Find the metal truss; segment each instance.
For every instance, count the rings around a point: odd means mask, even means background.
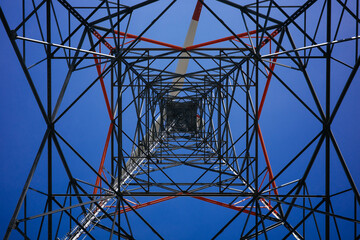
[[[336,138],[336,129],[342,128],[341,121],[334,123],[353,81],[359,78],[359,1],[329,0],[286,1],[276,0],[255,1],[205,0],[193,1],[191,8],[196,6],[193,18],[180,7],[186,1],[128,1],[22,0],[21,18],[10,18],[11,9],[0,8],[0,17],[44,120],[46,130],[4,238],[25,239],[177,239],[162,225],[157,223],[162,217],[159,208],[171,216],[174,208],[182,208],[181,201],[188,201],[209,207],[209,213],[203,213],[204,224],[197,223],[198,238],[227,239],[358,239],[360,194],[353,176],[359,169],[349,169],[348,164],[358,159],[345,159]],[[192,21],[183,47],[153,36],[165,36],[161,23],[175,19],[187,24]],[[210,214],[215,208],[223,211],[227,219],[221,222]],[[103,131],[106,126],[105,141],[88,133],[98,128]],[[103,152],[95,156],[92,146],[103,146]],[[215,228],[206,225],[206,218],[213,218]],[[194,44],[195,33],[206,41]],[[205,25],[213,32],[207,34],[202,29]],[[46,181],[36,181],[46,175]],[[97,107],[105,101],[105,107]],[[209,21],[202,25],[202,19]]]

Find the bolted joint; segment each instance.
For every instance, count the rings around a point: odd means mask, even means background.
[[[329,135],[331,131],[331,123],[329,121],[325,121],[323,124],[323,130],[326,135]]]
[[[145,85],[146,90],[147,89],[150,89],[152,87],[153,83],[151,82],[147,82]]]
[[[49,122],[47,125],[47,127],[50,133],[53,132],[54,132],[55,128],[55,124],[53,122]]]
[[[16,38],[18,35],[16,31],[15,30],[11,30],[10,33],[10,34],[13,39],[17,39]]]
[[[253,56],[254,60],[259,61],[263,58],[261,56],[257,51],[256,54],[255,52]]]

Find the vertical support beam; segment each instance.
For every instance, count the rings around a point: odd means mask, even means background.
[[[118,168],[117,186],[118,184],[117,203],[117,208],[120,212],[120,205],[121,207],[120,201],[122,201],[122,195],[120,184],[122,182],[122,178],[123,174],[122,174],[123,165],[124,161],[122,151],[122,98],[122,93],[121,95],[122,87],[122,82],[121,78],[122,74],[121,67],[121,61],[122,60],[118,59],[118,63],[117,86],[117,93],[118,115],[118,163],[117,170]],[[120,214],[118,214],[117,231],[121,233],[121,223]]]
[[[249,129],[249,110],[250,94],[249,89],[250,91],[249,72],[249,60],[247,60],[246,63],[246,104],[246,156],[245,154],[246,160],[246,181],[249,182],[249,150],[250,146],[249,141]]]
[[[260,49],[259,42],[259,30],[260,32],[259,25],[259,0],[256,0],[256,45],[255,50],[256,48],[255,57],[255,110],[255,162],[255,189],[254,194],[256,198],[258,195],[259,188],[258,175],[259,177],[258,171],[259,165],[258,167],[259,159],[258,149],[259,141],[258,135],[259,129],[258,119],[259,109],[259,103],[258,99],[259,85],[258,87],[259,81],[259,60],[258,58]],[[257,198],[255,203],[256,215],[255,219],[256,229],[256,233],[260,232],[259,231],[258,217],[259,211],[258,213],[259,207],[259,199]],[[256,234],[256,240],[258,240],[258,234]]]
[[[303,215],[302,219],[305,219],[305,210],[306,200],[305,196],[306,192],[305,191],[305,187],[303,187],[303,196],[304,196],[302,200],[303,209],[302,214]],[[306,239],[305,235],[306,231],[306,221],[303,221],[302,226],[303,234],[303,238]]]
[[[25,8],[26,8],[25,4],[25,0],[22,0],[22,20],[24,24],[23,23],[22,33],[25,38],[26,35],[26,31],[25,12]],[[23,61],[25,65],[26,63],[26,41],[23,41],[23,52],[22,50],[23,57]],[[25,194],[24,203],[24,217],[26,220],[27,216],[27,199]],[[27,233],[27,221],[25,221],[24,224],[24,239],[26,239]]]
[[[24,202],[24,217],[26,220],[27,216],[27,199],[25,195]],[[26,239],[27,233],[27,221],[25,221],[24,224],[24,235],[25,233],[24,239]]]
[[[304,26],[303,29],[304,27],[304,32],[307,32],[307,10],[305,10],[304,13],[304,23],[303,21]],[[304,60],[304,64],[306,68],[307,65],[307,59],[305,58],[306,56],[306,48],[303,52]],[[306,39],[307,41],[305,34],[303,34],[303,45],[306,46]]]
[[[218,96],[217,103],[218,113],[218,117],[217,122],[218,120],[218,127],[217,125],[218,130],[218,134],[217,139],[218,137],[217,151],[219,166],[219,192],[221,192],[221,173],[222,169],[221,168],[222,162],[223,156],[222,158],[222,153],[221,149],[222,143],[221,138],[222,140],[221,127],[221,101],[222,103],[221,96],[221,87],[222,89],[221,82],[221,70],[222,72],[221,65],[221,50],[219,54],[220,55],[219,66],[219,79],[217,89],[218,94],[216,95]]]
[[[70,196],[69,201],[69,205],[72,206],[72,195],[71,197],[72,193],[72,189],[69,183],[69,190]],[[72,218],[70,218],[69,223],[69,231],[71,231],[72,227],[72,220],[73,222]],[[72,214],[72,209],[69,210],[70,214],[71,216]]]
[[[71,21],[71,19],[70,8],[68,11],[68,37],[69,35],[68,43],[69,48],[71,46],[71,23],[70,25]],[[71,50],[69,49],[68,54],[70,60],[71,57]]]
[[[52,109],[51,104],[51,87],[52,89],[51,82],[51,46],[47,44],[46,48],[47,62],[47,117],[49,120],[48,127],[50,131],[47,142],[48,148],[48,205],[48,212],[52,211],[52,173],[52,142],[53,126],[51,118]],[[46,22],[47,42],[51,43],[51,0],[47,0],[46,5]],[[48,214],[48,229],[47,231],[48,235],[48,239],[51,240],[52,238],[52,214]]]
[[[325,143],[325,197],[326,195],[325,210],[326,212],[330,212],[330,123],[330,92],[331,70],[331,46],[327,44],[326,51],[326,106],[325,113],[326,117],[324,123],[324,133],[326,134]],[[331,0],[327,0],[327,25],[326,34],[327,42],[331,42]],[[328,240],[330,239],[330,216],[325,214],[325,239]]]
[[[357,208],[358,202],[357,204],[355,193],[354,196],[354,219],[357,220]],[[356,238],[357,234],[357,224],[359,223],[354,222],[354,239]]]
[[[217,119],[218,125],[217,127],[218,131],[218,135],[217,137],[218,141],[217,148],[218,146],[217,152],[218,152],[219,170],[219,192],[221,192],[221,169],[222,159],[223,159],[221,155],[221,147],[222,143],[221,138],[221,83],[219,80],[217,89],[218,95],[217,103],[218,111],[217,117],[219,118]],[[221,66],[219,70],[221,73]]]
[[[226,94],[226,99],[224,109],[224,114],[225,118],[224,120],[225,122],[224,127],[224,131],[226,136],[225,141],[225,149],[228,149],[229,147],[229,139],[230,133],[229,128],[230,130],[229,121],[229,95],[230,94]],[[226,161],[233,163],[233,167],[235,170],[235,166],[237,166],[238,165],[234,162],[236,154],[230,155],[230,159],[232,160],[229,160],[229,151],[226,151],[226,153],[225,157]],[[223,90],[227,93],[229,92],[229,77],[227,77],[225,81],[226,81],[226,85],[224,86],[225,90]],[[220,79],[222,79],[222,76],[220,72]]]
[[[122,96],[121,92],[122,86],[121,75],[122,77],[121,64],[121,60],[119,57],[118,62],[118,73],[117,82],[118,86],[117,91],[117,95],[118,115],[118,157],[117,161],[118,171],[118,178],[117,176],[118,181],[117,208],[120,212],[120,208],[121,204],[120,205],[121,198],[119,197],[121,193],[120,182],[122,182],[122,165],[123,161],[122,154]],[[118,224],[117,228],[119,233],[121,232],[121,214],[117,214],[118,219],[117,224]],[[120,31],[120,14],[119,14],[117,16],[117,29],[119,33]],[[120,11],[120,0],[117,0],[117,10],[118,14]],[[120,47],[120,39],[119,37],[118,42],[117,51]],[[114,114],[116,113],[113,110],[113,119],[115,118]],[[120,240],[120,234],[118,234],[118,240]],[[114,216],[114,221],[115,223],[116,216]]]
[[[150,144],[150,139],[154,139],[154,135],[153,129],[150,124],[150,119],[151,109],[150,105],[151,105],[150,87],[149,70],[149,58],[147,60],[147,70],[146,97],[146,134],[146,143],[147,165],[147,191],[150,192]],[[149,51],[147,49],[146,52],[147,57],[149,57]]]
[[[26,27],[25,16],[25,0],[22,0],[22,21],[24,24],[23,23],[22,33],[25,38],[26,35],[26,30],[25,25]],[[25,64],[26,60],[25,62],[26,57],[25,53],[26,41],[23,41],[22,45],[23,49],[23,61]],[[26,229],[24,232],[26,236]]]
[[[113,118],[111,120],[115,130],[115,120],[113,120],[117,117],[115,115],[114,100],[114,89],[113,89],[115,86],[114,73],[114,68],[111,68],[111,82],[110,80],[111,95],[110,106]],[[115,135],[113,130],[111,133],[111,176],[115,177],[115,143],[114,139]],[[112,185],[115,183],[112,179],[111,183]]]
[[[358,60],[358,56],[359,44],[359,39],[356,39],[355,42],[355,62],[359,61]],[[356,1],[356,19],[359,19],[359,1]],[[359,25],[357,21],[358,20],[355,20],[356,30],[356,35],[354,36],[359,36]]]

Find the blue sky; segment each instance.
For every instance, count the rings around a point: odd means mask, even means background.
[[[2,184],[2,197],[0,211],[0,236],[3,236],[46,128],[45,123],[41,116],[13,49],[2,25],[0,31],[0,43],[1,49],[0,68],[2,84],[0,88],[0,180]],[[273,168],[275,174],[321,130],[321,124],[273,77],[260,121],[261,127]],[[161,233],[174,239],[187,239],[181,230],[184,225],[189,227],[191,235],[201,238],[208,238],[218,231],[221,226],[235,214],[232,210],[226,209],[193,199],[177,199],[138,211],[162,229]],[[57,126],[58,130],[77,147],[79,151],[97,167],[101,157],[109,122],[99,82],[91,90]],[[360,87],[359,74],[357,73],[332,126],[333,131],[355,182],[359,187],[360,129],[359,93]],[[163,18],[143,36],[181,46],[196,2],[188,0],[176,3]],[[300,72],[276,65],[275,72],[318,114],[303,76]],[[216,22],[209,12],[203,9],[194,43],[199,43],[231,35],[220,23]],[[311,79],[321,104],[325,104],[325,62],[321,60],[310,60],[308,70]],[[221,16],[234,32],[241,33],[246,30],[239,12],[210,0],[209,5]],[[139,34],[150,21],[143,18],[144,14],[150,19],[162,9],[168,1],[162,1],[134,13],[129,33]],[[350,73],[350,69],[332,60],[332,73],[331,103],[333,108],[340,93]],[[61,109],[65,108],[96,75],[95,68],[87,71],[81,71],[75,75]],[[324,169],[324,148],[322,148],[308,179],[311,193],[323,193]],[[331,154],[331,187],[332,193],[349,187],[333,148]],[[360,53],[354,53],[354,41],[335,45],[333,56],[350,65],[354,65],[354,57]],[[7,1],[0,4],[12,28],[21,20],[20,1]],[[285,182],[298,177],[306,166],[315,147],[311,147],[287,173],[279,182]],[[353,198],[349,193],[333,200],[335,211],[346,216],[352,216],[351,205]],[[353,37],[356,24],[346,12],[337,39]],[[45,149],[33,184],[46,190],[46,151]],[[40,97],[45,101],[46,93],[44,72],[40,67],[32,72]],[[64,62],[58,61],[58,67],[54,67],[54,97],[57,92],[66,73]],[[27,52],[27,62],[33,63],[42,56],[42,47],[30,43]],[[239,235],[236,224],[242,225],[244,218],[238,218],[228,232],[224,231],[223,239],[234,238]],[[308,23],[317,22],[322,3],[317,3],[309,10]],[[75,161],[70,163],[79,178],[87,178],[86,172]],[[326,22],[323,18],[316,41],[321,43],[326,41],[324,31]],[[302,46],[302,36],[295,27],[289,26],[296,43]],[[345,238],[352,233],[352,226],[339,220]],[[54,156],[56,171],[59,175],[64,174],[59,159]],[[340,9],[338,5],[333,6],[333,22],[337,22]],[[28,31],[34,38],[39,37],[35,27],[29,27]],[[134,217],[134,226],[141,228],[144,224]],[[33,208],[43,208],[43,202],[33,202]],[[266,80],[263,76],[259,81],[261,93]],[[316,24],[308,24],[309,32],[314,33]],[[282,64],[294,66],[292,62],[285,60],[278,60]],[[64,150],[69,159],[75,158],[69,150]],[[62,178],[54,179],[55,184],[63,185]],[[200,221],[207,227],[198,230],[197,225]],[[144,230],[138,234],[140,240],[148,232]],[[284,39],[284,46],[290,49],[289,41]],[[125,123],[131,125],[131,119],[125,119]],[[285,18],[275,11],[274,16]],[[190,66],[189,71],[195,70],[197,66]],[[167,209],[171,209],[175,211],[170,215]],[[254,24],[249,23],[249,28],[253,29]],[[319,221],[320,227],[323,227],[323,221]],[[265,160],[260,153],[260,161]],[[315,49],[313,54],[320,53]],[[335,23],[332,32],[336,29]],[[109,79],[104,80],[109,84]]]

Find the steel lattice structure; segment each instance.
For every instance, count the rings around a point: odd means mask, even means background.
[[[349,169],[348,164],[358,159],[345,159],[336,138],[336,131],[342,123],[334,121],[354,80],[359,78],[359,1],[336,0],[264,1],[205,0],[191,1],[162,0],[130,1],[23,0],[19,18],[10,19],[10,9],[0,8],[0,17],[42,115],[46,130],[19,200],[5,234],[5,238],[94,239],[176,239],[159,221],[173,214],[176,207],[185,209],[180,202],[189,201],[208,207],[208,212],[202,213],[204,220],[196,225],[202,239],[359,239],[359,195],[356,169]],[[187,26],[191,20],[187,35],[167,36],[166,31],[182,24]],[[89,133],[96,131],[105,133],[106,140]],[[102,153],[95,156],[94,146],[103,146]],[[226,217],[210,215],[215,208]],[[207,227],[208,218],[215,224]],[[358,150],[350,149],[347,157]],[[182,45],[170,42],[176,38]]]

